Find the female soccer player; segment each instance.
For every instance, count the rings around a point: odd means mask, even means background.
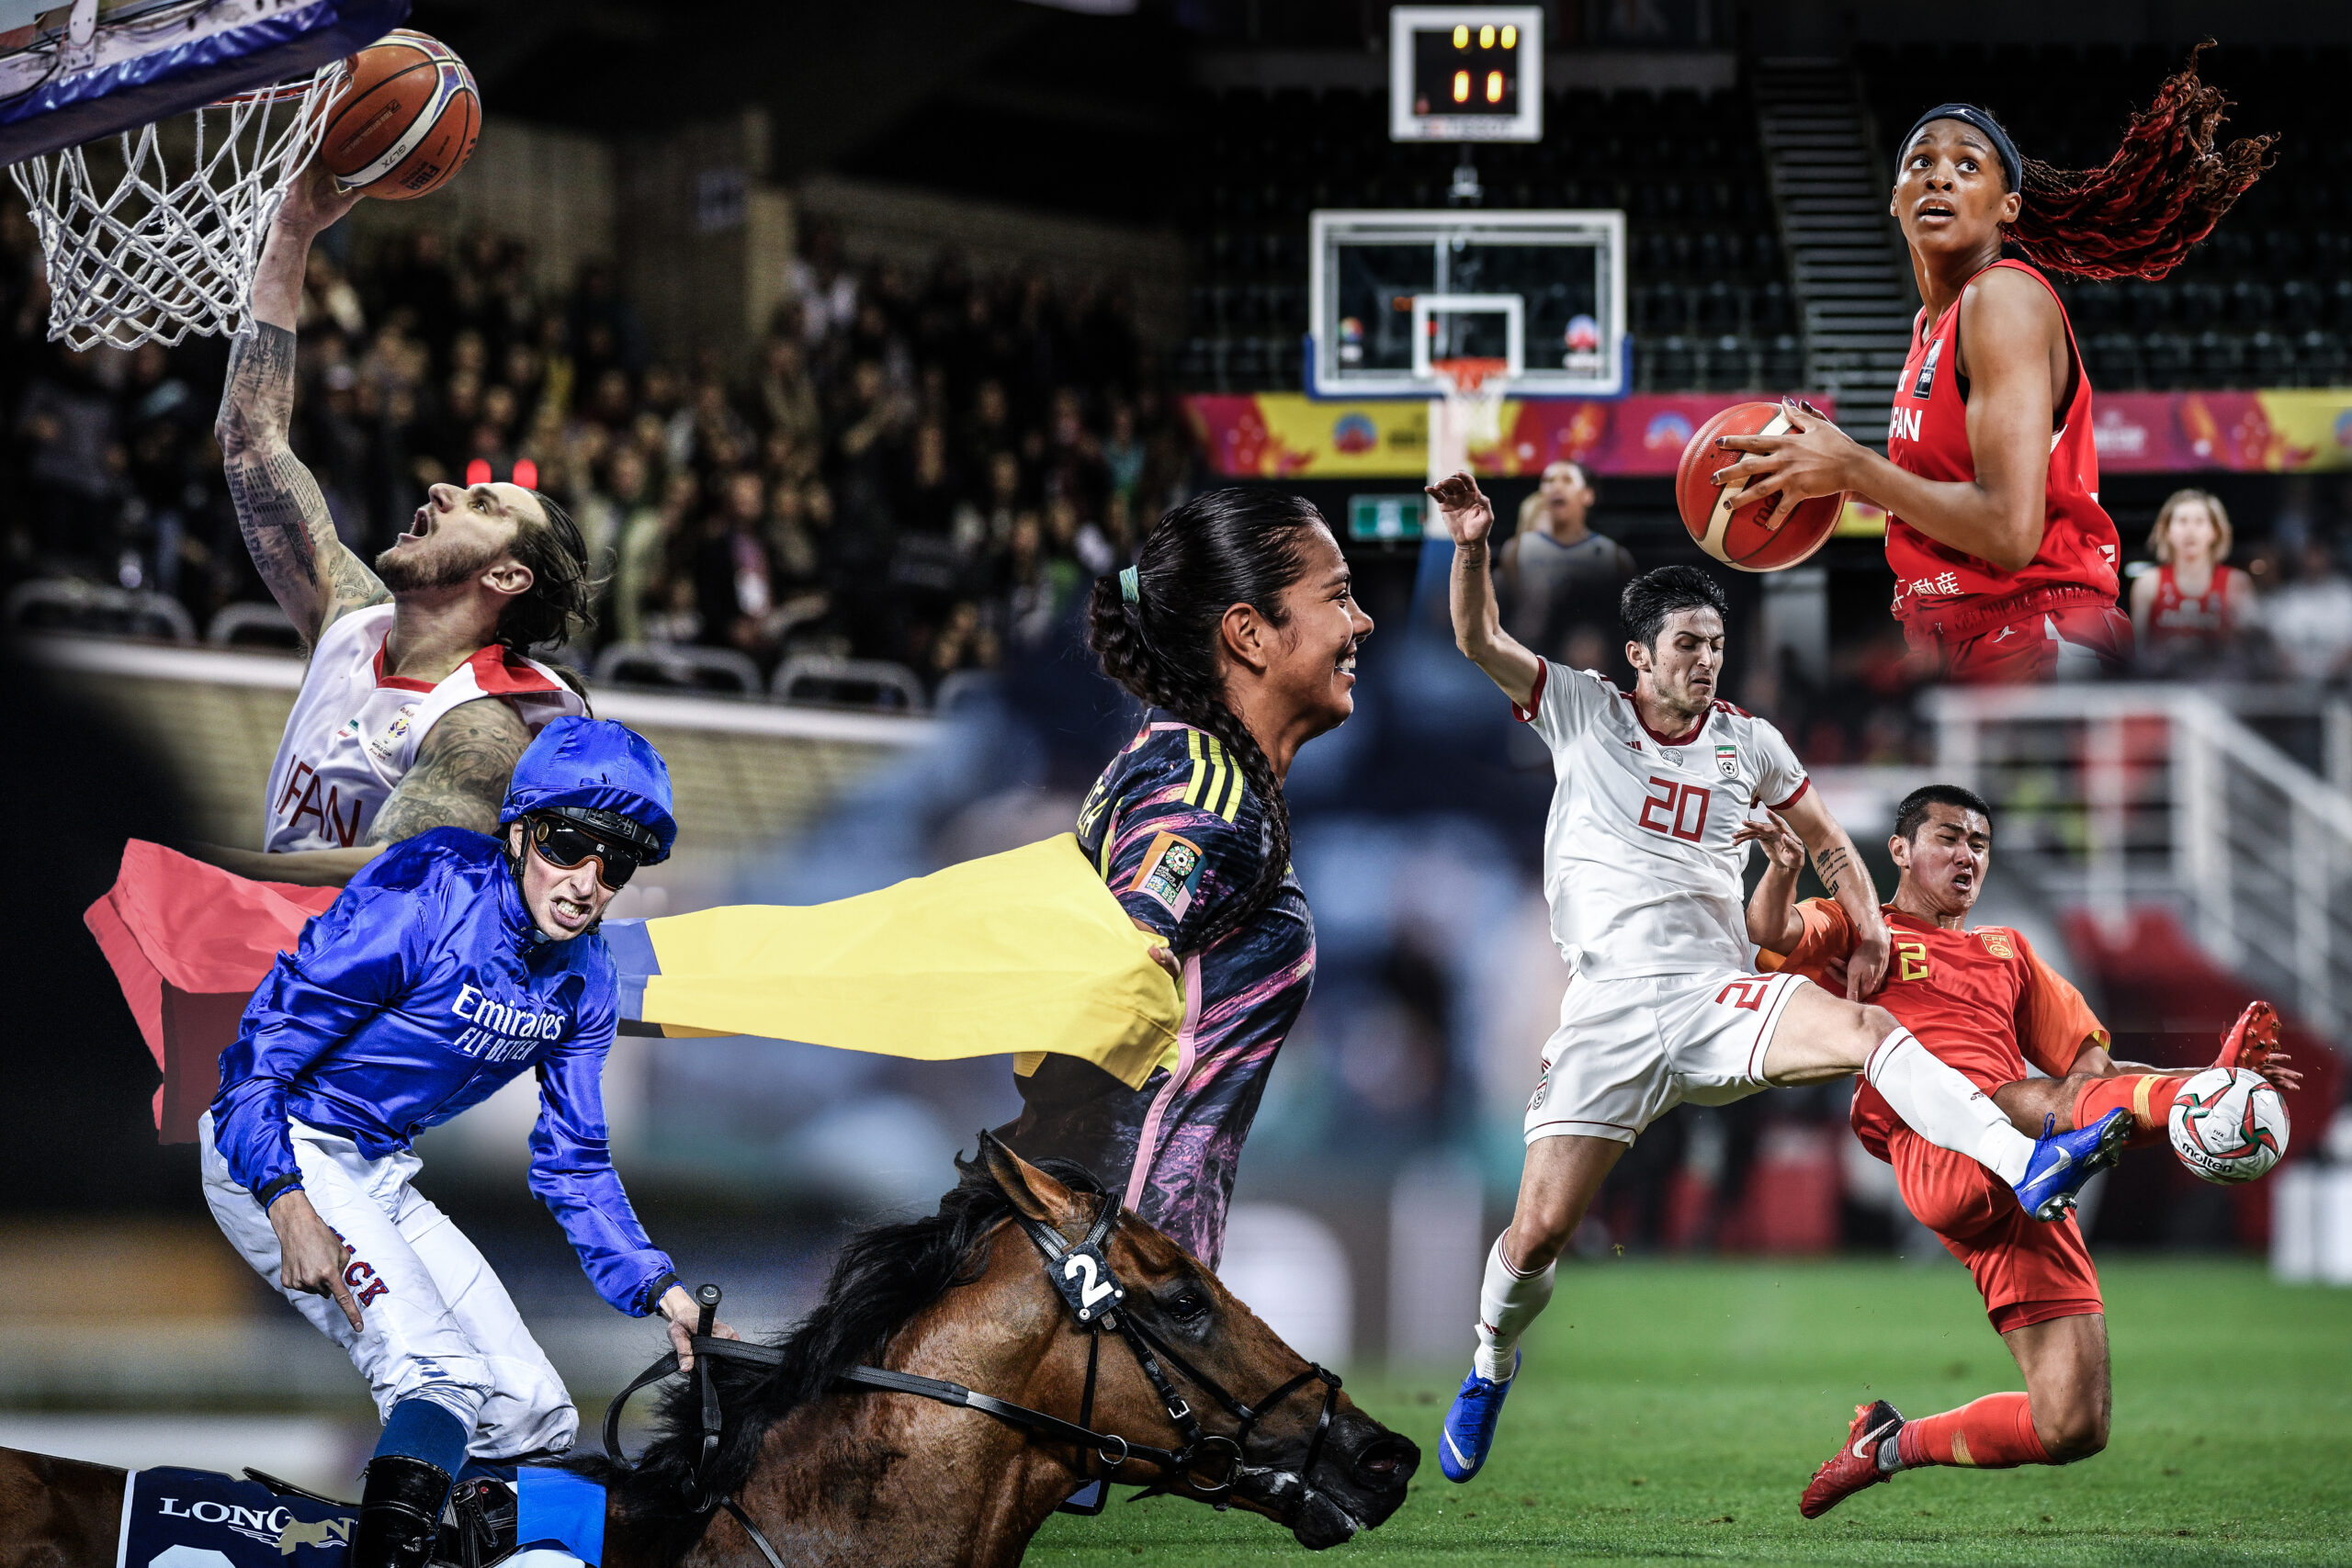
[[[2130,625],[2116,609],[2119,543],[2112,519],[2099,507],[2089,387],[2065,313],[2041,268],[2094,279],[2165,276],[2261,173],[2272,138],[2242,139],[2217,153],[2213,140],[2226,100],[2197,78],[2195,57],[2130,125],[2119,152],[2098,171],[2062,172],[2022,160],[2007,134],[1984,109],[1954,102],[1927,111],[1907,135],[1891,206],[1907,242],[1923,305],[1894,405],[1885,459],[1795,403],[1791,434],[1723,438],[1723,447],[1750,454],[1715,476],[1758,495],[1778,494],[1771,523],[1805,499],[1850,491],[1888,510],[1887,556],[1896,579],[1894,611],[1913,648],[1934,654],[1947,677],[1970,682],[2037,681],[2118,665],[2130,656]],[[2005,243],[2030,259],[2003,259]]]
[[[531,1187],[561,1223],[599,1294],[625,1314],[664,1315],[683,1364],[698,1310],[638,1220],[609,1161],[600,1077],[617,1017],[614,964],[597,928],[607,902],[640,864],[665,859],[675,833],[667,769],[650,743],[618,724],[565,716],[548,725],[515,763],[496,836],[445,826],[406,838],[369,860],[256,990],[199,1131],[204,1194],[221,1230],[249,1263],[345,1350],[367,1378],[387,1425],[366,1473],[351,1568],[424,1568],[453,1481],[470,1455],[497,1462],[570,1448],[578,1418],[565,1389],[482,1255],[412,1184],[420,1166],[410,1141],[535,1068],[543,1107],[531,1138]]]
[[[2159,667],[2208,660],[2226,651],[2251,624],[2256,609],[2248,574],[2223,565],[2233,545],[2228,513],[2218,497],[2200,490],[2184,489],[2168,497],[2158,513],[2148,544],[2160,570],[2142,575],[2132,586],[2131,613],[2134,635],[2144,660]]]
[[[1136,925],[1164,940],[1186,1004],[1177,1048],[1137,1091],[1077,1057],[1047,1055],[1017,1078],[1025,1111],[1002,1135],[1025,1157],[1071,1157],[1091,1169],[1146,1218],[1215,1268],[1238,1160],[1274,1057],[1309,992],[1316,955],[1311,914],[1290,864],[1290,828],[1282,784],[1299,748],[1351,715],[1356,650],[1374,625],[1353,600],[1350,570],[1322,516],[1303,498],[1232,488],[1206,493],[1168,513],[1145,541],[1137,565],[1097,581],[1089,606],[1089,642],[1106,673],[1148,706],[1142,728],[1095,784],[1078,818],[1078,839]]]

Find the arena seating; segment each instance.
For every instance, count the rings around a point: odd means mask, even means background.
[[[1621,208],[1629,212],[1629,326],[1635,334],[1635,385],[1642,389],[1736,389],[1797,385],[1804,367],[1747,96],[1683,90],[1551,94],[1543,143],[1482,145],[1473,153],[1487,209]],[[1184,194],[1185,225],[1195,247],[1195,276],[1181,374],[1192,389],[1242,391],[1299,388],[1306,329],[1307,215],[1317,208],[1430,209],[1445,207],[1456,149],[1390,142],[1382,92],[1289,89],[1224,91],[1203,107],[1202,121],[1216,126],[1198,185]]]
[[[2177,270],[2159,282],[2061,283],[2096,385],[2111,389],[2343,385],[2346,378],[2352,313],[2352,155],[2328,107],[2352,68],[2352,54],[2335,48],[2209,51],[2199,73],[2237,100],[2222,136],[2278,132],[2277,164]],[[2001,116],[2025,155],[2065,169],[2098,165],[2112,153],[2128,114],[2145,106],[2181,56],[2161,49],[1908,45],[1859,51],[1858,62],[1891,171],[1898,140],[1919,110],[1945,97],[1973,98]]]

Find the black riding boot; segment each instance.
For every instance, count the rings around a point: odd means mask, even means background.
[[[369,1461],[349,1560],[349,1568],[427,1568],[437,1539],[440,1518],[452,1484],[449,1474],[424,1460],[400,1455],[378,1455]]]

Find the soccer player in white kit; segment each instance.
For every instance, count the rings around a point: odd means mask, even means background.
[[[584,699],[552,668],[527,656],[531,648],[568,641],[586,628],[594,595],[584,544],[573,522],[548,498],[514,484],[433,485],[409,528],[369,568],[342,542],[319,485],[290,447],[297,321],[311,243],[360,198],[336,190],[315,162],[293,184],[274,220],[252,285],[253,324],[234,340],[215,429],[241,529],[258,571],[310,649],[310,665],[270,773],[262,853],[200,844],[195,852],[244,876],[314,885],[341,885],[388,845],[435,826],[492,831],[514,762],[535,734],[556,716],[586,713]]]
[[[1799,1086],[1863,1073],[1924,1139],[1982,1162],[2009,1183],[2038,1218],[2053,1218],[2087,1173],[2067,1134],[2035,1141],[1961,1074],[1934,1056],[1886,1010],[1861,1001],[1881,985],[1890,944],[1875,891],[1856,852],[1775,727],[1717,699],[1726,603],[1718,584],[1695,567],[1665,567],[1633,580],[1622,597],[1635,690],[1540,659],[1499,628],[1487,557],[1493,511],[1468,473],[1430,487],[1455,543],[1450,602],[1457,642],[1553,749],[1557,784],[1545,836],[1545,891],[1555,937],[1573,971],[1526,1117],[1527,1155],[1512,1224],[1490,1251],[1482,1291],[1475,1365],[1448,1415],[1439,1448],[1445,1474],[1465,1482],[1482,1466],[1518,1359],[1517,1340],[1553,1294],[1555,1261],[1615,1162],[1648,1123],[1681,1101],[1722,1105],[1773,1086]],[[1843,998],[1782,973],[1758,973],[1746,935],[1742,873],[1759,807],[1785,820],[1804,842],[1825,886],[1851,917],[1859,934]]]

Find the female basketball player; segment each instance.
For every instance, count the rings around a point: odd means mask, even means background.
[[[2204,491],[2185,488],[2166,499],[2157,515],[2148,544],[2160,570],[2141,575],[2132,584],[2130,615],[2143,661],[2162,667],[2204,661],[2226,651],[2250,625],[2256,609],[2248,574],[2223,564],[2232,548],[2233,534],[2227,513],[2220,499]]]
[[[1214,1268],[1219,1258],[1234,1172],[1274,1057],[1307,996],[1316,956],[1311,914],[1290,863],[1290,831],[1282,784],[1298,748],[1351,716],[1356,649],[1374,626],[1353,600],[1349,568],[1322,516],[1302,498],[1233,488],[1206,493],[1168,513],[1145,541],[1138,564],[1094,584],[1088,640],[1106,673],[1148,706],[1142,728],[1095,784],[1078,819],[1079,840],[1136,924],[1166,941],[1186,1007],[1175,1053],[1136,1090],[1075,1056],[1048,1055],[1017,1080],[1026,1109],[1003,1136],[1029,1159],[1058,1155],[1085,1164],[1144,1216]]]
[[[1884,459],[1804,409],[1789,435],[1725,437],[1720,445],[1750,455],[1715,476],[1760,495],[1778,493],[1772,523],[1807,498],[1851,491],[1887,509],[1887,558],[1896,576],[1894,611],[1914,649],[1933,652],[1948,677],[1976,682],[2030,681],[2120,664],[2130,653],[2131,626],[2116,609],[2119,537],[2098,502],[2089,386],[2063,307],[2038,266],[2091,279],[2165,276],[2262,172],[2271,138],[2256,137],[2214,150],[2226,100],[2197,78],[2195,56],[2131,125],[2117,153],[2098,171],[2064,173],[2022,160],[2004,129],[1983,108],[1951,103],[1928,111],[1907,135],[1891,205],[1908,243],[1923,306],[1894,402]],[[2002,259],[2006,243],[2030,260]]]

